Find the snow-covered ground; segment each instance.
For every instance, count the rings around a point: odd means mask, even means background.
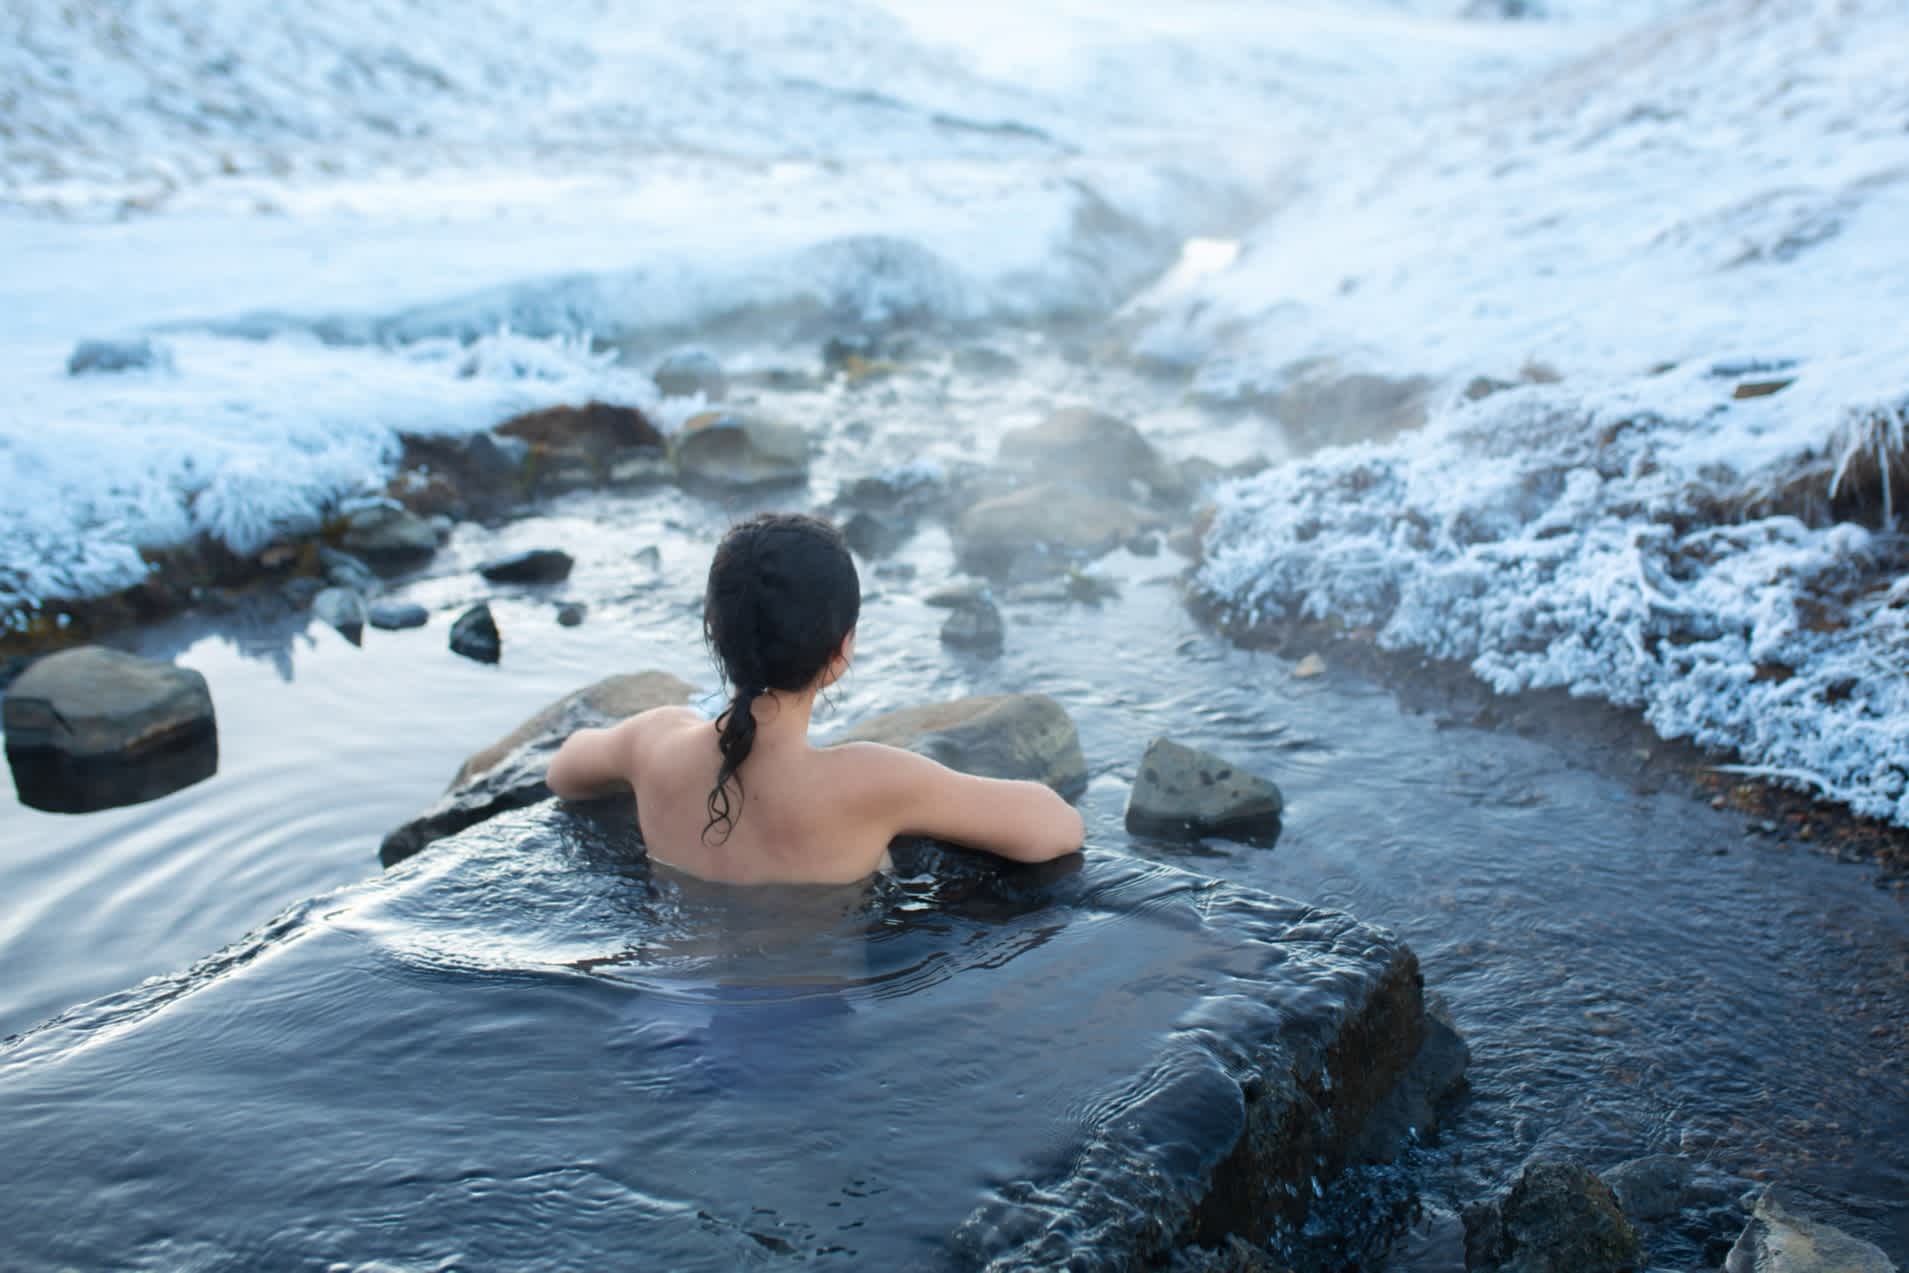
[[[1245,614],[1309,613],[1378,627],[1385,642],[1465,659],[1500,687],[1561,685],[1642,706],[1660,728],[1734,746],[1866,809],[1909,822],[1904,733],[1902,598],[1878,572],[1897,549],[1885,526],[1909,493],[1877,482],[1876,455],[1900,452],[1909,392],[1909,13],[1900,0],[1268,0],[1264,2],[765,0],[729,11],[673,0],[632,8],[605,0],[150,0],[114,5],[17,0],[0,18],[0,624],[138,580],[142,550],[206,534],[245,552],[380,484],[398,431],[479,430],[520,409],[590,396],[653,403],[648,379],[590,353],[585,333],[650,352],[684,337],[760,328],[809,334],[871,321],[1002,322],[1105,314],[1136,356],[1183,371],[1202,398],[1271,405],[1306,362],[1431,384],[1427,426],[1392,442],[1324,451],[1223,492],[1202,583]],[[68,377],[65,358],[79,339],[153,337],[170,365],[117,375]],[[1517,383],[1538,366],[1544,379],[1470,402],[1459,390],[1476,375]],[[1732,398],[1740,383],[1794,378],[1768,398]]]

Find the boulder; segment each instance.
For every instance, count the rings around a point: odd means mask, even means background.
[[[158,1267],[252,1268],[378,1268],[739,1270],[772,1267],[1121,1271],[1168,1267],[1173,1252],[1194,1244],[1245,1261],[1276,1227],[1298,1228],[1369,1111],[1417,1046],[1417,963],[1396,936],[1341,914],[1113,853],[1025,867],[922,845],[897,846],[897,877],[876,890],[700,889],[646,861],[627,801],[538,803],[472,827],[399,868],[298,905],[184,974],[149,980],[12,1040],[0,1071],[0,1123],[18,1163],[0,1197],[9,1263],[25,1268],[116,1268],[144,1250]]]
[[[808,438],[800,429],[776,421],[729,412],[707,412],[689,419],[671,442],[670,456],[680,480],[718,487],[749,487],[801,482],[807,480],[809,457]]]
[[[1504,1197],[1467,1207],[1465,1214],[1467,1268],[1474,1270],[1501,1270],[1505,1273],[1626,1273],[1637,1268],[1642,1252],[1637,1234],[1622,1213],[1611,1188],[1581,1164],[1567,1161],[1542,1161],[1529,1164]]]
[[[1231,762],[1162,737],[1153,739],[1144,754],[1125,810],[1125,824],[1132,833],[1192,839],[1210,835],[1251,842],[1270,843],[1278,837],[1284,796],[1272,781],[1247,773]]]
[[[1283,386],[1270,406],[1290,439],[1304,450],[1367,440],[1383,440],[1423,425],[1426,417],[1428,394],[1434,382],[1425,376],[1390,377],[1366,372],[1346,371],[1330,358],[1302,362],[1286,369]]]
[[[1725,1260],[1725,1273],[1896,1273],[1897,1267],[1881,1249],[1825,1223],[1796,1213],[1784,1205],[1775,1189],[1766,1189],[1757,1201],[1751,1219]]]
[[[914,529],[906,518],[892,514],[881,514],[863,510],[855,510],[843,521],[840,528],[844,539],[850,549],[865,558],[880,557],[892,552],[903,544]]]
[[[353,645],[362,645],[363,630],[368,617],[364,597],[354,589],[334,586],[325,588],[315,596],[311,604],[312,613],[322,621],[333,627]]]
[[[211,775],[217,768],[216,727],[212,702],[204,677],[195,671],[97,646],[82,646],[40,658],[9,685],[4,701],[5,748],[22,804],[52,812],[84,812],[153,799]]]
[[[163,346],[156,346],[149,338],[136,340],[84,340],[78,343],[69,356],[67,370],[69,376],[120,373],[139,370],[172,370],[173,361],[170,351]]]
[[[1693,1169],[1689,1160],[1678,1155],[1660,1154],[1648,1155],[1623,1162],[1599,1174],[1613,1191],[1625,1216],[1634,1221],[1653,1221],[1665,1219],[1677,1213],[1682,1207],[1693,1176]]]
[[[1470,1059],[1469,1046],[1455,1026],[1448,1004],[1435,992],[1426,992],[1423,1043],[1407,1071],[1369,1119],[1357,1153],[1362,1161],[1385,1163],[1395,1161],[1402,1152],[1437,1132],[1443,1106],[1464,1086]]]
[[[570,453],[601,460],[621,450],[636,448],[661,448],[665,440],[644,413],[634,407],[591,401],[580,407],[562,405],[530,412],[506,420],[492,431],[501,437],[515,439],[529,444],[533,455]]]
[[[428,845],[505,811],[532,804],[551,795],[544,778],[549,762],[561,743],[579,728],[607,726],[649,708],[687,703],[693,691],[687,683],[660,671],[611,676],[550,704],[503,737],[465,759],[441,798],[428,810],[386,835],[379,854],[386,868],[410,857]]]
[[[999,609],[986,598],[977,598],[953,609],[940,632],[941,643],[952,647],[982,653],[999,653],[1004,644],[1005,628]]]
[[[454,623],[449,636],[449,647],[453,652],[483,663],[497,663],[501,657],[501,636],[487,603],[480,603],[465,611]]]
[[[425,607],[416,603],[405,603],[385,600],[372,603],[368,608],[367,619],[372,627],[387,630],[400,630],[421,627],[428,623],[429,613]]]
[[[1140,492],[1159,498],[1181,498],[1187,490],[1178,470],[1164,462],[1154,447],[1130,422],[1082,406],[1057,410],[1039,425],[1011,431],[1002,438],[999,455],[1004,464],[1037,474],[1043,480],[1065,480],[1124,497]]]
[[[489,560],[478,565],[477,572],[487,580],[497,583],[547,584],[561,581],[567,578],[573,568],[574,560],[570,555],[560,550],[548,549],[535,549]]]
[[[439,546],[438,536],[428,521],[404,508],[380,504],[356,510],[346,516],[338,545],[382,574],[393,574],[419,565],[433,557]]]
[[[979,501],[960,514],[952,530],[961,569],[986,575],[1027,577],[1061,570],[1073,562],[1096,557],[1160,523],[1158,518],[1129,501],[1060,483],[1047,483]]]
[[[979,776],[1040,781],[1071,798],[1085,788],[1087,773],[1077,729],[1064,708],[1052,698],[1037,693],[970,697],[946,703],[906,708],[869,719],[848,730],[835,741],[869,741],[903,748],[928,756],[949,767]]]
[[[727,380],[722,365],[713,353],[701,347],[685,346],[671,351],[662,358],[652,374],[659,391],[665,396],[684,397],[700,394],[710,401],[720,400],[726,394]]]
[[[400,434],[401,450],[398,475],[387,492],[411,511],[424,515],[489,516],[500,512],[515,502],[526,492],[531,445],[525,439],[482,432],[462,436]]]

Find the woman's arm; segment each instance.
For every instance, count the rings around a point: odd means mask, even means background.
[[[639,713],[611,727],[579,729],[563,743],[547,768],[546,783],[554,794],[565,799],[591,799],[629,791],[633,787],[649,741],[664,718],[691,714],[687,708],[665,707]]]
[[[919,835],[953,842],[1022,862],[1042,862],[1078,852],[1085,838],[1081,814],[1052,789],[1038,782],[987,778],[962,773],[909,751],[870,743],[845,744],[869,776],[871,797],[878,813],[892,828],[891,835]]]

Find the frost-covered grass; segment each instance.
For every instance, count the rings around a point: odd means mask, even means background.
[[[1560,385],[1517,388],[1442,412],[1423,430],[1386,445],[1333,448],[1224,491],[1199,581],[1240,619],[1258,624],[1301,617],[1376,629],[1380,645],[1463,661],[1501,693],[1555,687],[1639,708],[1662,734],[1740,751],[1754,770],[1808,786],[1860,812],[1909,822],[1909,545],[1889,521],[1896,497],[1881,475],[1909,473],[1909,343],[1870,358],[1816,363],[1779,394],[1740,402],[1730,396],[1741,376],[1718,376],[1706,365],[1590,391]],[[1838,506],[1872,524],[1832,519]]]

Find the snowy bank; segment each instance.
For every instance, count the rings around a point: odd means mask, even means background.
[[[1909,112],[1909,13],[1891,0],[1736,0],[1647,29],[1517,92],[1426,122],[1417,142],[1318,182],[1247,237],[1233,269],[1134,305],[1138,349],[1188,367],[1202,392],[1280,407],[1280,393],[1308,354],[1431,385],[1426,427],[1378,443],[1328,449],[1223,492],[1200,581],[1213,598],[1246,623],[1303,616],[1376,629],[1380,644],[1464,661],[1499,691],[1559,687],[1641,708],[1660,733],[1739,750],[1750,767],[1909,826],[1909,557],[1899,530],[1909,490]],[[1510,386],[1534,362],[1547,383]]]
[[[1909,574],[1902,536],[1823,516],[1836,503],[1875,521],[1909,494],[1909,345],[1873,361],[1815,365],[1780,394],[1738,402],[1730,396],[1740,380],[1703,366],[1589,393],[1562,386],[1521,387],[1451,411],[1395,443],[1331,449],[1234,486],[1222,494],[1199,583],[1248,625],[1305,617],[1374,629],[1381,646],[1463,661],[1499,692],[1559,687],[1641,709],[1660,734],[1736,750],[1767,775],[1805,784],[1859,812],[1909,822]],[[1878,441],[1890,456],[1889,484],[1873,461]]]

